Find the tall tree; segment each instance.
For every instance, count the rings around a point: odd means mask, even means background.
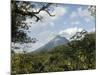
[[[12,32],[11,33],[12,40],[11,41],[15,43],[29,43],[30,42],[35,43],[36,41],[36,39],[34,38],[29,37],[27,33],[29,29],[30,26],[25,22],[27,17],[32,18],[34,17],[36,20],[33,20],[37,22],[42,19],[42,18],[37,15],[42,11],[44,11],[50,16],[54,16],[56,15],[51,15],[51,14],[48,9],[52,4],[53,3],[42,3],[41,5],[41,2],[38,6],[31,2],[27,1],[18,1],[12,0],[11,3],[11,14],[12,12],[11,17],[12,21],[11,19],[11,26],[12,24],[11,28]],[[37,11],[36,7],[38,7],[39,10]]]

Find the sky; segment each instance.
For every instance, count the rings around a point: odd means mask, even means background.
[[[90,15],[90,11],[89,13],[88,8],[90,6],[86,5],[82,5],[66,4],[59,4],[55,5],[51,5],[49,9],[48,7],[48,11],[53,15],[56,15],[53,17],[49,16],[45,11],[42,11],[37,15],[44,19],[40,20],[42,21],[36,22],[33,20],[36,18],[28,18],[28,16],[26,22],[31,26],[29,30],[31,32],[27,34],[32,37],[37,39],[38,40],[37,42],[33,44],[29,44],[29,48],[28,49],[29,51],[33,51],[46,44],[47,43],[57,35],[63,36],[64,37],[68,39],[77,32],[80,31],[84,30],[84,29],[89,32],[94,31],[95,29],[95,17]],[[40,6],[37,6],[36,10],[37,9],[38,10]],[[37,4],[39,3],[34,3],[32,4],[36,4],[39,5]],[[27,50],[26,47],[25,49]],[[31,10],[33,10],[32,8]],[[31,22],[33,23],[30,23]]]

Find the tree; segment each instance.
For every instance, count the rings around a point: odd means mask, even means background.
[[[74,40],[79,40],[83,38],[87,33],[87,31],[85,30],[81,30],[83,31],[77,32],[69,39]]]
[[[29,18],[33,18],[33,17],[37,19],[33,21],[36,21],[37,22],[42,19],[42,18],[37,15],[42,11],[46,11],[44,12],[48,13],[49,16],[54,16],[56,15],[51,15],[51,14],[48,9],[52,4],[53,3],[42,3],[41,5],[41,3],[37,6],[39,6],[39,10],[37,11],[31,11],[30,9],[38,10],[35,8],[38,7],[34,4],[31,3],[33,2],[19,1],[13,1],[15,0],[11,1],[11,14],[12,12],[11,17],[12,21],[11,19],[11,26],[12,24],[11,28],[12,32],[11,33],[12,40],[11,41],[15,43],[31,43],[29,42],[35,43],[36,41],[36,39],[34,38],[29,37],[27,34],[28,31],[30,26],[25,23],[27,16]]]
[[[96,16],[96,6],[91,5],[91,7],[90,5],[88,9],[89,11],[92,16]]]

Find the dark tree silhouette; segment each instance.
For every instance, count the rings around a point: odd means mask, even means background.
[[[77,32],[69,39],[79,40],[80,39],[88,33],[86,30],[81,30],[83,31]]]
[[[53,4],[51,3],[46,3],[40,4],[39,9],[38,11],[34,11],[30,11],[30,9],[34,9],[35,10],[36,6],[35,4],[32,4],[32,2],[26,1],[28,2],[24,1],[11,1],[11,14],[12,12],[11,17],[12,21],[11,19],[11,23],[12,27],[11,25],[12,34],[11,32],[12,38],[12,40],[11,41],[15,43],[31,43],[29,42],[35,43],[36,42],[36,38],[32,38],[27,35],[27,33],[29,29],[30,26],[25,22],[27,17],[31,18],[35,17],[36,19],[37,20],[33,20],[37,22],[42,19],[40,16],[37,15],[42,11],[44,11],[50,16],[54,16],[56,15],[52,15],[49,11],[48,8]]]

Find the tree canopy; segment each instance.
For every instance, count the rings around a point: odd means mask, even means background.
[[[96,45],[95,40],[96,40],[95,36],[95,32],[91,32],[93,33],[89,33],[85,35],[83,39],[79,40],[74,40],[70,42],[67,44],[66,44],[52,48],[50,51],[46,51],[35,53],[20,53],[22,54],[18,53],[12,54],[12,61],[11,59],[12,67],[12,72],[10,73],[15,74],[22,74],[35,73],[50,72],[63,71],[80,70],[95,69],[96,67],[96,53],[95,49],[96,51],[95,43]]]
[[[11,14],[12,12],[11,17],[11,26],[12,34],[11,32],[12,38],[12,42],[17,43],[29,43],[30,42],[35,43],[36,42],[36,38],[32,38],[27,35],[27,33],[29,29],[30,26],[25,22],[27,17],[31,18],[35,17],[36,19],[37,20],[33,20],[37,22],[42,19],[42,18],[37,15],[38,14],[42,11],[44,11],[50,16],[54,16],[56,15],[52,15],[49,11],[48,9],[52,4],[53,3],[49,3],[39,4],[41,5],[38,9],[40,10],[36,11],[37,10],[36,7],[38,7],[34,4],[31,4],[33,3],[26,1],[28,2],[24,1],[11,1]]]

